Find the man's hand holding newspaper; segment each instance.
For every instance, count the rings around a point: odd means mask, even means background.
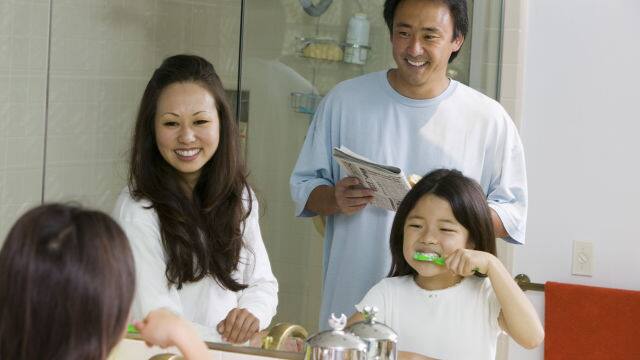
[[[399,204],[410,189],[410,185],[405,176],[402,170],[396,167],[378,164],[364,157],[353,152],[345,147],[333,148],[333,155],[336,160],[349,176],[357,178],[364,188],[372,190],[373,194],[372,205],[392,211],[397,211]],[[341,180],[336,185],[336,193],[340,191],[340,187],[347,186],[357,185],[353,179],[346,178]],[[366,203],[355,207],[353,212],[357,211],[366,206]],[[338,193],[335,198],[338,199]]]
[[[374,191],[370,189],[364,188],[361,184],[360,180],[354,177],[345,177],[336,183],[335,188],[335,195],[336,203],[341,213],[350,215],[361,210],[374,200]]]

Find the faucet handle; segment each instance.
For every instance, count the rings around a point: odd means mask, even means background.
[[[375,317],[379,310],[377,307],[373,306],[365,306],[363,309],[362,313],[366,322],[371,322],[375,321]]]
[[[262,349],[273,350],[282,350],[287,346],[289,339],[300,339],[302,344],[308,337],[308,332],[302,326],[289,323],[279,323],[274,325],[262,339],[261,344]],[[295,344],[298,344],[297,340]]]

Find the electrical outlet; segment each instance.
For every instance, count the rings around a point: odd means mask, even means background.
[[[589,242],[581,241],[574,241],[573,251],[572,272],[573,275],[591,276],[593,275],[593,243]]]

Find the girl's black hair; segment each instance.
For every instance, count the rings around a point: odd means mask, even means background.
[[[124,334],[135,289],[135,275],[134,262],[127,238],[121,228],[106,214],[69,205],[49,204],[32,209],[19,218],[10,231],[0,252],[0,359],[34,360],[45,359],[73,359],[104,360]]]
[[[406,261],[403,254],[404,228],[407,217],[420,199],[426,195],[431,194],[447,201],[450,205],[455,218],[469,233],[468,241],[472,243],[475,250],[488,252],[494,255],[496,254],[496,247],[494,231],[492,222],[491,211],[487,203],[483,190],[477,182],[465,176],[458,170],[438,169],[427,174],[410,190],[401,203],[394,219],[390,236],[390,247],[392,258],[392,264],[388,276],[391,277],[418,274]]]

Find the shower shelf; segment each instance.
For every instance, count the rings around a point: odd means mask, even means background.
[[[297,52],[300,57],[314,61],[336,63],[353,64],[351,63],[343,62],[345,50],[350,48],[371,50],[371,47],[361,45],[345,43],[340,43],[329,37],[317,37],[313,38],[309,37],[297,37],[298,47]],[[354,64],[358,66],[363,64]]]
[[[322,98],[322,96],[315,93],[299,92],[292,92],[290,95],[290,105],[296,112],[301,113],[312,115],[314,114],[316,109]]]

